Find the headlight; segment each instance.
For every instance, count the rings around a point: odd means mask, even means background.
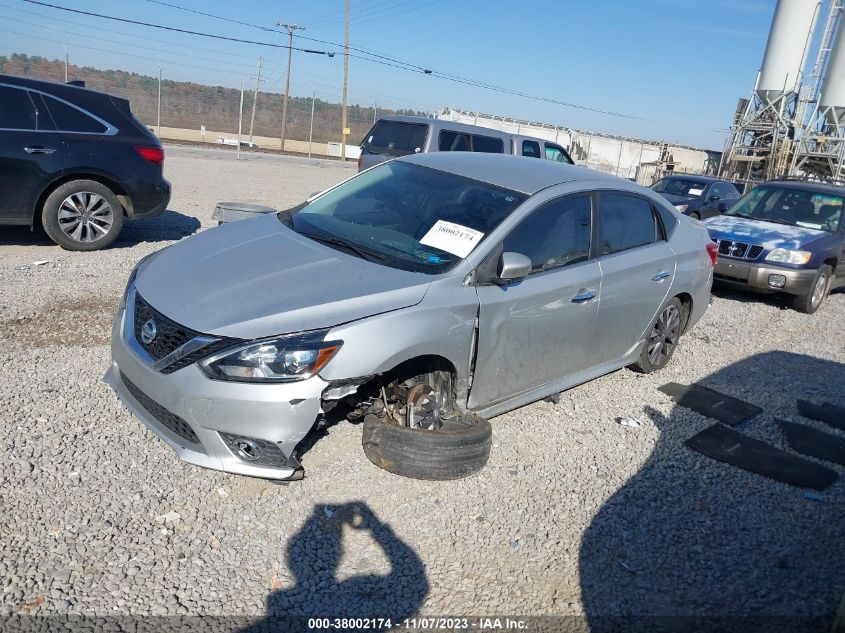
[[[766,256],[766,261],[799,265],[806,264],[811,258],[811,252],[779,248],[775,248]]]
[[[294,335],[253,342],[223,351],[200,362],[199,366],[209,378],[218,380],[244,382],[274,383],[304,380],[318,373],[331,359],[342,345],[342,341],[324,341],[326,330],[302,335]]]
[[[677,204],[673,206],[679,211],[683,213],[684,211],[685,213],[689,206],[688,202],[687,204]]]

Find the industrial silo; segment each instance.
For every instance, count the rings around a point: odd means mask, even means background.
[[[764,101],[776,103],[781,97],[798,92],[802,69],[820,6],[820,0],[779,0],[771,26],[757,85],[757,94]],[[845,69],[845,63],[840,67]]]
[[[835,41],[829,59],[821,90],[819,101],[819,111],[824,112],[827,122],[833,125],[845,124],[845,27],[840,23]]]

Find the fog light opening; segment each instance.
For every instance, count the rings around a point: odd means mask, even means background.
[[[768,277],[768,282],[769,286],[777,288],[784,288],[786,281],[786,276],[779,274],[770,274]]]
[[[243,438],[237,438],[234,443],[238,456],[247,461],[254,461],[259,459],[261,452],[256,443],[249,439]]]

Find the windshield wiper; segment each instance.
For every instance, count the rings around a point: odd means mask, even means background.
[[[370,261],[382,261],[386,259],[385,255],[375,252],[365,250],[360,247],[340,238],[324,236],[311,233],[301,233],[299,234],[312,239],[327,244],[338,246],[344,248],[363,259]]]

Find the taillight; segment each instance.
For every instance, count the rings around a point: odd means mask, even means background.
[[[152,163],[159,165],[163,164],[164,158],[164,150],[160,147],[136,146],[135,149],[144,159]]]
[[[713,242],[709,242],[706,246],[706,250],[709,257],[711,261],[711,267],[715,267],[717,259],[718,251],[718,245]]]

